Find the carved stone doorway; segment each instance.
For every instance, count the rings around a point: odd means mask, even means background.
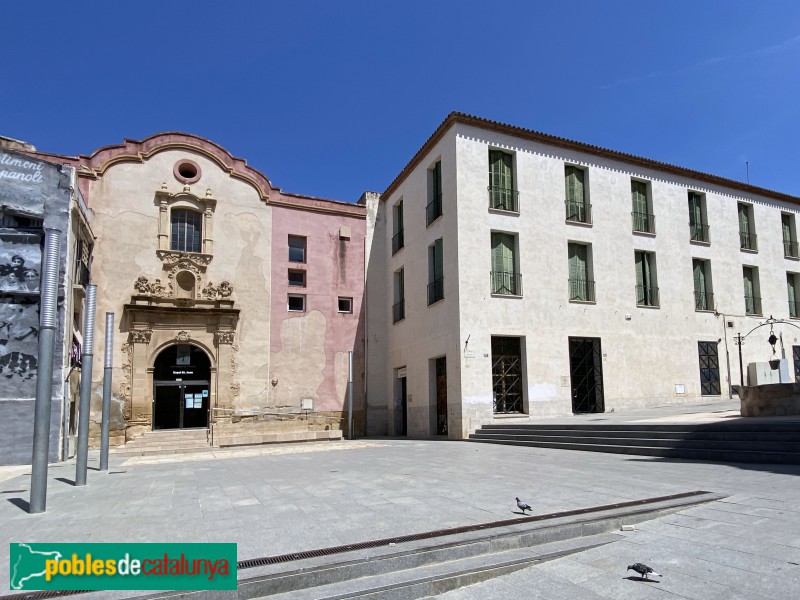
[[[206,428],[209,420],[211,366],[209,358],[203,350],[195,345],[178,343],[167,347],[159,353],[154,365],[153,378],[154,391],[153,395],[152,420],[153,429]]]

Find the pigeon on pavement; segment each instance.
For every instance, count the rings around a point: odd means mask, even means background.
[[[641,575],[645,579],[649,579],[648,575],[653,575],[659,577],[664,577],[657,573],[650,567],[642,563],[637,563],[628,566],[627,570],[633,570]]]
[[[526,510],[532,510],[531,506],[526,503],[522,501],[517,497],[516,499],[516,503],[518,507],[523,513],[524,515]]]

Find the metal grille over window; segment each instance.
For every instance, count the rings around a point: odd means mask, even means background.
[[[719,367],[717,348],[717,342],[701,342],[698,343],[701,390],[701,395],[721,395]]]
[[[201,249],[202,217],[200,213],[194,211],[182,209],[173,209],[171,215],[171,250],[200,253]]]
[[[522,384],[522,364],[519,338],[493,337],[492,342],[493,409],[495,414],[521,413],[523,409]]]

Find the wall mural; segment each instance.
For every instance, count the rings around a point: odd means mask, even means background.
[[[35,397],[36,387],[39,321],[38,302],[36,298],[27,298],[20,296],[0,298],[0,389],[5,390],[12,388],[18,397]]]
[[[28,243],[15,243],[14,239],[8,239],[6,235],[1,237],[7,238],[0,241],[0,291],[5,292],[39,292],[41,261],[41,248],[38,241],[34,244]]]

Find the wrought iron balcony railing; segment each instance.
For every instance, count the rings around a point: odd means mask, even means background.
[[[642,306],[648,306],[655,307],[660,306],[659,301],[659,291],[658,287],[637,285],[636,288],[637,305]]]
[[[761,304],[761,297],[751,296],[745,295],[745,313],[748,315],[762,315]]]
[[[595,282],[590,280],[578,279],[569,278],[569,301],[578,301],[595,302]]]
[[[444,298],[443,277],[441,277],[428,284],[428,306]]]
[[[522,296],[522,282],[520,273],[511,272],[491,271],[490,276],[492,294],[499,295],[507,295]]]
[[[699,311],[709,311],[713,310],[714,306],[713,299],[713,293],[696,291],[694,292],[695,298],[695,309]]]
[[[400,300],[393,305],[393,322],[395,323],[405,318],[405,300]]]
[[[441,194],[433,198],[426,206],[426,225],[430,225],[434,221],[440,216],[442,215],[442,199]]]
[[[500,210],[517,213],[519,212],[518,199],[519,192],[513,189],[499,186],[488,186],[489,196],[489,205],[490,209]]]
[[[400,229],[392,238],[392,253],[393,255],[397,252],[404,247],[404,230]]]
[[[798,250],[798,244],[796,241],[784,240],[783,244],[784,246],[784,256],[792,258],[800,258],[800,253]]]
[[[632,211],[633,231],[649,233],[655,233],[655,219],[654,215],[644,212]]]
[[[566,220],[572,222],[577,222],[589,224],[592,222],[591,217],[591,204],[567,200],[565,203],[566,213]]]
[[[800,301],[790,301],[788,302],[789,306],[789,313],[791,318],[800,318]]]
[[[709,226],[701,223],[693,224],[695,223],[690,223],[690,240],[693,241],[708,243],[709,241]]]
[[[757,238],[756,234],[748,231],[740,231],[740,245],[741,249],[748,250],[757,250]]]

